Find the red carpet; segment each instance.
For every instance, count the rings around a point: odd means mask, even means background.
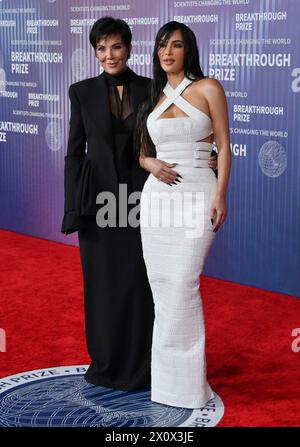
[[[300,327],[300,299],[202,276],[201,289],[204,303],[207,335],[207,357],[209,381],[224,402],[225,414],[219,426],[300,426],[300,401],[299,380],[300,352],[292,352],[291,345],[293,340],[291,333],[294,328]],[[0,354],[0,377],[28,370],[66,365],[83,364],[89,363],[85,345],[84,329],[82,276],[78,248],[2,230],[0,234],[1,243],[0,248],[1,264],[0,327],[6,330],[7,352]]]

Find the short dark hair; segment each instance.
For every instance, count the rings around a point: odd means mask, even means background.
[[[97,20],[93,25],[90,32],[89,38],[90,42],[94,49],[96,49],[97,44],[100,39],[109,36],[109,35],[120,34],[122,39],[128,50],[128,59],[130,56],[130,48],[132,37],[131,29],[125,21],[121,19],[116,19],[112,17],[106,16]]]

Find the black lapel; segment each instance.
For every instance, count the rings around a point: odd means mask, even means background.
[[[112,149],[114,144],[113,139],[112,130],[112,126],[109,101],[107,85],[105,80],[104,73],[95,78],[94,83],[95,88],[90,92],[89,99],[89,110],[91,114],[91,117],[94,121],[97,129],[99,133],[99,138],[103,138]]]
[[[88,108],[91,118],[94,122],[99,133],[99,140],[100,142],[102,137],[106,142],[113,152],[114,142],[112,130],[112,125],[107,84],[106,83],[104,72],[94,79],[93,88],[88,91],[88,100],[86,104]],[[147,87],[139,78],[139,76],[132,71],[131,87],[133,94],[134,115],[136,115],[139,104],[147,97]]]
[[[148,93],[147,87],[146,87],[144,83],[140,81],[139,77],[133,71],[134,75],[132,79],[131,84],[131,85],[133,92],[133,100],[134,110],[136,114],[139,105],[146,97]]]

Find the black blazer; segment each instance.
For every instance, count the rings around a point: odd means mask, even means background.
[[[108,92],[104,72],[101,75],[72,84],[69,88],[69,96],[71,103],[71,114],[67,153],[65,157],[64,180],[65,195],[63,220],[61,228],[61,233],[68,234],[84,227],[84,219],[80,216],[89,215],[95,215],[100,207],[96,203],[96,197],[100,191],[110,191],[118,197],[119,184],[114,161],[112,128]],[[133,94],[133,100],[135,119],[139,104],[146,99],[149,90],[151,79],[136,75],[134,72],[130,83],[130,87]],[[132,176],[133,190],[141,191],[144,183],[149,173],[140,167],[137,157],[133,157]]]

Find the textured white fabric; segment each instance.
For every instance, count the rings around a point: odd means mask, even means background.
[[[205,259],[215,235],[210,219],[210,207],[217,188],[217,178],[207,162],[213,144],[197,141],[205,138],[213,132],[210,118],[188,102],[180,95],[191,81],[185,77],[175,90],[167,83],[164,89],[166,100],[148,116],[147,123],[148,131],[157,149],[157,158],[178,165],[173,168],[183,176],[182,182],[171,187],[150,174],[143,188],[141,199],[141,232],[144,258],[153,295],[155,310],[152,350],[151,379],[151,400],[168,405],[187,408],[201,408],[215,396],[207,381],[206,374],[205,343],[205,326],[201,298],[199,290],[199,276],[202,271]],[[158,118],[173,102],[188,116],[174,118]],[[177,199],[172,202],[169,225],[157,224],[163,213],[172,201],[173,193],[177,193]],[[195,209],[201,211],[199,230],[191,233],[190,225],[197,216]],[[161,201],[153,201],[153,193],[159,194]],[[178,220],[183,222],[178,227]]]

